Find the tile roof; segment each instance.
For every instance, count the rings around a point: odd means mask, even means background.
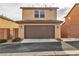
[[[5,20],[14,22],[16,22],[11,19],[7,17],[0,15],[0,19],[1,18]]]

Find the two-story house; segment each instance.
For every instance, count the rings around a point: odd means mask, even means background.
[[[19,37],[23,38],[24,39],[45,39],[60,38],[61,37],[61,33],[60,28],[61,30],[60,25],[62,22],[62,21],[57,20],[57,11],[58,7],[21,7],[22,11],[22,20],[20,21],[16,21],[19,25],[20,26],[19,31]]]

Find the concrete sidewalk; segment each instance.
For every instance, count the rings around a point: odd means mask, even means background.
[[[79,50],[72,50],[70,51],[50,51],[38,52],[28,52],[16,53],[0,53],[0,56],[79,56]]]
[[[68,42],[79,41],[79,39],[77,38],[62,38],[61,40],[53,39],[23,39],[23,41],[19,42],[13,42],[1,43],[2,44],[12,44],[25,43],[34,43],[47,42],[59,42],[63,41],[64,42]]]
[[[54,39],[25,39],[20,43],[34,43],[37,42],[35,43],[42,42],[59,42],[60,40]],[[70,41],[79,41],[79,39],[77,38],[62,38],[61,40],[67,42]]]
[[[25,43],[35,43],[48,42],[61,42],[60,40],[52,39],[24,39],[23,41],[19,42],[13,42],[1,43],[0,45],[3,44],[1,45],[6,44],[12,44]],[[67,38],[69,39],[65,38],[60,39],[62,40],[62,42],[68,42],[79,41],[79,39],[75,38]]]
[[[41,42],[58,42],[58,40],[54,39],[25,39],[20,43],[33,43],[38,42],[36,43]]]
[[[79,41],[79,38],[62,38],[62,41]]]

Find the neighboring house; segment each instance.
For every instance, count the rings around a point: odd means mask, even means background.
[[[18,37],[18,33],[19,25],[10,19],[6,17],[2,16],[0,16],[0,39],[8,39]]]
[[[57,20],[57,11],[58,7],[21,7],[22,11],[22,20],[20,21],[16,21],[19,25],[20,26],[19,31],[19,37],[23,38],[24,39],[47,39],[56,38],[60,38],[61,37],[60,28],[61,30],[60,25],[62,22],[62,21]]]
[[[61,29],[61,37],[64,38],[79,38],[79,3],[76,3],[72,9],[70,11],[65,18],[65,22],[62,24]]]

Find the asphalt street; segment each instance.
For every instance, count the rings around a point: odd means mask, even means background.
[[[70,41],[72,42],[68,41],[70,42],[46,42],[32,43],[24,43],[10,44],[0,44],[0,53],[12,53],[15,52],[13,53],[18,52],[36,52],[49,51],[57,51],[70,50],[79,50],[79,41]]]

